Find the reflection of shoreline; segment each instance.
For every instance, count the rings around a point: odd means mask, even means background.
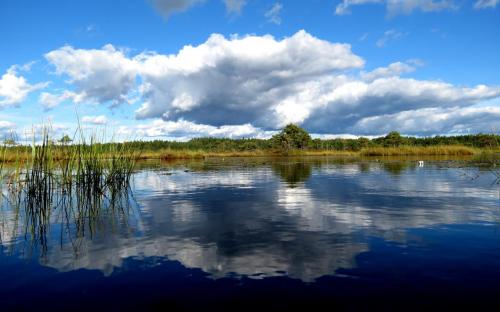
[[[355,256],[369,250],[366,237],[375,236],[406,243],[406,228],[428,227],[440,224],[467,223],[475,221],[497,221],[489,198],[491,191],[474,184],[457,181],[453,169],[442,172],[429,167],[424,170],[402,170],[395,176],[378,163],[359,164],[319,163],[265,163],[255,166],[223,163],[223,171],[212,164],[200,171],[167,168],[154,172],[142,171],[135,176],[135,193],[139,202],[139,209],[130,221],[136,226],[130,227],[104,219],[104,229],[115,227],[113,231],[100,231],[91,239],[87,236],[81,238],[81,252],[76,258],[68,241],[60,248],[56,242],[55,233],[43,264],[65,272],[82,268],[102,270],[106,275],[121,266],[123,259],[131,257],[142,258],[154,256],[165,257],[182,262],[186,267],[199,268],[215,277],[223,277],[233,272],[239,275],[261,274],[265,276],[281,275],[281,271],[308,282],[323,275],[332,275],[339,268],[351,268],[356,266]]]

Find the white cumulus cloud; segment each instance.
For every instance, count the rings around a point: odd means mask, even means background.
[[[136,63],[125,56],[124,52],[116,49],[112,45],[108,44],[101,49],[75,49],[70,46],[65,46],[61,48],[45,54],[47,61],[55,66],[56,74],[68,76],[71,83],[76,87],[75,91],[82,100],[86,100],[98,102],[108,102],[114,105],[127,102],[129,93],[135,85],[135,81],[137,72]]]
[[[149,120],[136,129],[143,135],[150,137],[234,136],[241,137],[266,135],[291,122],[300,124],[314,134],[366,134],[379,133],[382,128],[376,121],[380,120],[410,118],[409,112],[445,114],[452,116],[496,116],[496,110],[476,111],[474,106],[489,100],[500,98],[500,86],[458,86],[439,80],[423,80],[401,77],[416,70],[423,63],[419,60],[399,61],[368,71],[364,70],[364,59],[352,52],[350,45],[321,40],[304,31],[300,31],[292,36],[280,39],[267,35],[233,36],[229,38],[214,33],[203,43],[196,46],[187,45],[174,54],[167,55],[148,52],[129,57],[109,46],[96,50],[86,50],[64,47],[49,53],[48,59],[55,64],[57,72],[68,76],[78,95],[101,103],[124,101],[131,90],[137,90],[140,105],[136,111],[136,119]],[[457,131],[456,122],[479,131],[484,128],[470,118],[456,117],[441,126],[421,130],[426,133],[432,130]],[[396,130],[405,124],[385,122]],[[428,122],[439,122],[430,118]]]
[[[394,114],[390,114],[365,118],[359,121],[353,126],[352,130],[358,133],[383,134],[396,129],[406,134],[421,135],[433,135],[445,133],[450,134],[467,134],[470,132],[478,132],[489,133],[494,129],[500,129],[500,107],[469,107],[461,108],[454,107],[452,108],[427,108],[405,111]]]
[[[352,53],[349,45],[332,43],[318,39],[303,31],[299,31],[295,35],[278,41],[271,36],[250,36],[228,39],[220,35],[213,35],[204,43],[196,47],[186,46],[177,55],[148,55],[141,60],[142,66],[141,76],[144,82],[142,90],[145,102],[137,112],[137,118],[163,117],[165,119],[174,119],[183,118],[203,123],[217,125],[256,122],[260,124],[271,123],[269,119],[276,119],[274,105],[279,104],[277,100],[290,94],[294,95],[301,86],[320,77],[344,70],[363,67],[364,60]]]
[[[16,70],[16,66],[11,66],[6,72],[0,79],[0,107],[4,107],[13,106],[17,105],[24,101],[28,94],[36,90],[46,87],[49,83],[40,83],[32,85],[22,76],[18,75]]]
[[[369,72],[361,72],[361,77],[366,81],[371,81],[380,78],[396,76],[399,76],[406,73],[410,73],[416,70],[416,66],[422,65],[422,62],[418,60],[411,60],[407,62],[395,62],[390,64],[386,67],[380,67],[373,70]]]
[[[0,120],[0,137],[2,138],[11,137],[13,134],[15,137],[16,124],[12,122],[4,120]]]
[[[57,94],[46,92],[42,92],[39,97],[39,101],[44,109],[47,111],[53,109],[58,106],[63,102],[67,100],[71,100],[75,103],[80,103],[82,100],[82,95],[81,95],[67,90],[59,94]]]
[[[276,131],[265,131],[255,127],[250,124],[234,125],[226,125],[218,127],[204,124],[199,124],[185,120],[171,121],[165,121],[161,119],[156,119],[151,122],[140,124],[133,127],[122,126],[117,131],[119,135],[124,135],[129,137],[133,135],[139,138],[166,138],[174,140],[185,141],[197,137],[227,137],[236,139],[239,138],[270,138]]]

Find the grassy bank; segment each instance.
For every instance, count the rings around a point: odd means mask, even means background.
[[[363,148],[359,151],[339,150],[316,150],[310,149],[282,151],[274,149],[260,149],[249,151],[221,151],[191,150],[175,150],[171,149],[152,151],[143,151],[141,154],[141,159],[162,159],[166,160],[173,159],[200,159],[210,157],[250,157],[273,156],[468,156],[479,155],[483,149],[474,148],[463,146],[429,146],[425,147],[419,146],[402,146],[398,147],[377,147]]]
[[[87,153],[80,153],[82,146],[85,150],[98,151],[99,157],[103,159],[113,159],[117,153],[124,153],[136,160],[143,159],[201,159],[209,157],[244,157],[277,156],[369,156],[377,157],[392,156],[468,156],[477,155],[482,151],[497,151],[500,147],[500,136],[493,134],[483,134],[452,136],[439,136],[422,138],[402,136],[397,132],[391,132],[385,136],[371,139],[361,137],[354,139],[341,138],[327,139],[312,139],[307,131],[293,124],[289,124],[279,133],[268,139],[244,138],[239,139],[206,137],[192,139],[188,141],[168,141],[164,140],[144,141],[139,140],[122,143],[113,143],[105,140],[106,135],[95,133],[89,137],[81,131],[77,132],[73,138],[66,135],[57,140],[49,135],[50,131],[47,131],[46,146],[51,152],[51,159],[57,162],[66,160],[76,153],[83,159],[88,157]],[[15,140],[7,140],[0,147],[0,162],[25,162],[31,158],[34,143],[26,145],[16,145]]]
[[[281,156],[363,156],[367,157],[374,156],[462,156],[469,156],[478,155],[485,151],[495,152],[492,150],[482,149],[456,145],[449,146],[446,145],[442,146],[410,146],[388,147],[371,147],[363,148],[358,151],[344,150],[327,150],[315,149],[293,150],[283,151],[275,149],[260,149],[239,151],[237,150],[215,151],[199,149],[194,150],[186,149],[135,150],[128,148],[127,153],[136,160],[159,159],[165,160],[178,159],[201,159],[211,157],[248,157]],[[26,149],[16,148],[5,148],[0,157],[0,162],[8,163],[25,162],[29,160],[32,156],[30,151]],[[55,161],[63,161],[71,158],[76,147],[65,146],[52,148],[51,160]],[[118,147],[123,145],[117,144],[114,148],[108,147],[100,148],[99,157],[103,159],[113,159],[118,151]],[[81,157],[85,158],[87,156],[83,155]]]
[[[167,150],[149,151],[143,151],[140,155],[139,159],[147,160],[148,159],[161,159],[165,160],[176,159],[201,159],[211,157],[244,157],[295,156],[356,156],[360,154],[358,152],[348,151],[326,150],[296,150],[284,151],[269,149],[263,149],[247,151],[221,151],[187,150],[179,150],[165,149]]]
[[[359,155],[366,156],[432,156],[471,156],[479,153],[480,149],[463,146],[459,146],[453,145],[450,146],[446,145],[442,146],[438,145],[439,146],[410,146],[388,147],[375,147],[362,149]]]
[[[427,147],[411,146],[401,146],[399,147],[380,147],[364,148],[358,151],[338,150],[311,150],[313,149],[283,151],[272,149],[263,149],[248,151],[217,151],[195,150],[177,150],[169,149],[153,151],[143,151],[140,155],[140,159],[161,159],[165,160],[176,159],[201,159],[211,157],[238,157],[289,156],[345,156],[347,157],[364,156],[368,157],[373,156],[469,156],[478,155],[485,150],[463,146],[431,146]]]

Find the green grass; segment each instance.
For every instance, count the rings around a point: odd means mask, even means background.
[[[496,167],[500,164],[500,150],[484,150],[474,156],[472,160],[474,162],[480,164],[492,165]]]
[[[87,137],[80,131],[79,144],[64,146],[57,146],[51,143],[50,131],[49,127],[43,127],[40,134],[41,142],[35,142],[35,134],[30,146],[23,149],[2,147],[0,151],[0,171],[3,182],[7,182],[12,193],[16,193],[18,197],[22,197],[29,209],[48,209],[58,192],[65,194],[74,192],[84,194],[104,194],[110,190],[115,190],[128,187],[137,159],[141,156],[139,152],[131,150],[127,144],[103,144],[103,135],[99,136],[94,133]],[[5,162],[11,162],[11,166],[6,171]]]
[[[9,148],[4,146],[0,148],[0,176],[8,191],[3,196],[16,213],[16,220],[21,215],[24,223],[25,235],[29,236],[33,242],[40,246],[43,254],[46,250],[46,237],[54,214],[67,217],[67,221],[61,220],[62,224],[74,220],[77,237],[94,231],[105,206],[110,207],[108,213],[119,210],[124,213],[123,204],[130,188],[130,180],[140,153],[132,149],[126,144],[103,144],[104,135],[93,133],[89,136],[79,133],[78,144],[63,146],[57,146],[52,143],[50,127],[43,127],[39,134],[34,134],[30,145],[19,148]],[[39,141],[35,143],[35,137],[40,137]],[[55,213],[56,209],[63,213]]]

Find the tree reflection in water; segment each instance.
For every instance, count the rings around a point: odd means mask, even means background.
[[[294,188],[299,184],[309,179],[312,173],[312,164],[307,162],[279,162],[272,164],[272,170],[280,177],[286,182],[289,187]]]

